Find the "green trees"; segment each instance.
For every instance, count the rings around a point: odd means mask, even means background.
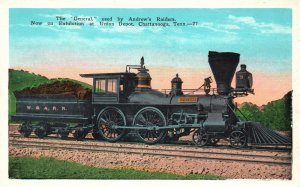
[[[250,103],[244,103],[240,108],[241,111],[244,115],[249,121],[255,121],[260,122],[265,126],[272,129],[281,130],[291,130],[292,112],[292,91],[290,91],[281,99],[274,101],[270,102],[266,105],[262,106],[261,108],[254,104]],[[241,115],[238,116],[242,117]]]
[[[239,108],[243,114],[244,115],[238,114],[241,118],[246,118],[245,120],[253,121],[255,118],[255,121],[261,120],[262,116],[262,112],[257,105],[256,105],[252,103],[246,102],[247,103],[243,103],[241,107]]]

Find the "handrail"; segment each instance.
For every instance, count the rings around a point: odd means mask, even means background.
[[[232,108],[227,101],[227,105],[231,111],[232,111],[235,116],[235,118],[236,116],[239,121],[240,121],[240,119],[237,115],[234,109],[232,109]],[[246,119],[247,122],[248,120],[248,118],[242,113],[240,109],[236,107],[235,109],[237,109],[240,114]]]
[[[205,92],[205,89],[201,89],[199,88],[197,89],[183,89],[180,91],[185,92],[189,92],[189,93],[185,95],[189,95],[192,91],[193,93],[198,92]],[[167,94],[167,92],[169,92],[173,89],[161,89],[159,90],[160,89],[155,89],[155,90],[160,91],[160,90],[164,93]],[[213,95],[217,90],[217,88],[213,88],[211,90],[213,91]]]
[[[141,65],[126,65],[126,72],[130,72],[130,69],[140,69],[141,67]]]
[[[248,121],[248,119],[242,112],[239,108],[235,108],[239,111],[240,115],[241,113],[243,117]]]

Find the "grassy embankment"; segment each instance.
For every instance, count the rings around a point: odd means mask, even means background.
[[[18,157],[12,157],[12,155],[9,159],[9,178],[35,179],[179,179],[198,180],[202,179],[207,180],[220,179],[224,179],[223,177],[206,175],[196,174],[187,175],[185,176],[167,173],[155,172],[151,172],[141,171],[129,169],[114,169],[98,168],[80,165],[81,164],[76,163],[58,160],[52,158],[48,158]]]

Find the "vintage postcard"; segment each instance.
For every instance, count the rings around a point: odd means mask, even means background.
[[[106,6],[84,7],[20,7],[7,5],[7,57],[8,89],[7,112],[8,119],[2,123],[8,125],[5,131],[7,144],[7,184],[11,185],[24,179],[92,179],[92,183],[112,184],[116,180],[125,179],[154,181],[158,180],[164,183],[170,180],[188,180],[194,185],[212,180],[225,181],[236,179],[241,183],[251,179],[280,186],[294,183],[297,179],[295,150],[295,130],[297,90],[294,73],[295,29],[299,27],[293,23],[297,16],[293,3],[285,5],[280,3],[273,6],[228,7],[194,6],[184,8],[175,6],[149,7]]]

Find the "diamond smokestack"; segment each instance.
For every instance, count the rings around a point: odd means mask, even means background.
[[[231,52],[221,52],[209,51],[208,60],[215,79],[217,86],[217,92],[220,94],[225,95],[229,93],[231,88],[231,83],[239,61],[240,54]]]

